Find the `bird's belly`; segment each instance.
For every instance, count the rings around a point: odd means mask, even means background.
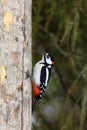
[[[35,71],[33,75],[33,80],[36,84],[36,85],[40,86],[40,76],[41,70],[40,72],[38,68],[36,71],[35,69],[36,73]]]

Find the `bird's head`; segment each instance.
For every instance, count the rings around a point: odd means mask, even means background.
[[[44,53],[43,57],[42,58],[42,59],[47,66],[53,66],[55,64],[54,59],[49,53]]]

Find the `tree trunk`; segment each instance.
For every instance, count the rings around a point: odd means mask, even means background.
[[[0,1],[0,130],[31,130],[31,84],[30,80],[25,78],[25,73],[28,69],[31,73],[32,60],[31,62],[31,0],[14,0],[16,1],[10,0],[4,0]]]

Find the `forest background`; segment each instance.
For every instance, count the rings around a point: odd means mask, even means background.
[[[33,129],[36,130],[87,130],[87,0],[48,0],[33,0],[32,11],[32,35],[33,47],[32,45],[33,51],[33,65],[39,60],[41,59],[41,54],[43,50],[50,53],[54,58],[56,63],[51,75],[52,75],[49,83],[47,89],[46,93],[41,101],[37,104],[33,117]]]

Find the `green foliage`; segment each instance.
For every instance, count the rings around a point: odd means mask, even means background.
[[[67,0],[42,0],[36,1],[38,0],[33,0],[32,11],[32,38],[33,44],[32,48],[33,52],[33,64],[39,59],[41,58],[41,53],[43,50],[48,52],[52,54],[55,59],[56,64],[54,69],[52,73],[52,76],[48,85],[46,94],[45,94],[43,99],[36,107],[35,118],[36,120],[34,125],[33,123],[34,130],[56,130],[54,129],[61,130],[87,130],[87,124],[86,126],[87,118],[87,84],[87,59],[86,61],[87,55],[87,4],[87,0],[75,0],[71,1]]]

